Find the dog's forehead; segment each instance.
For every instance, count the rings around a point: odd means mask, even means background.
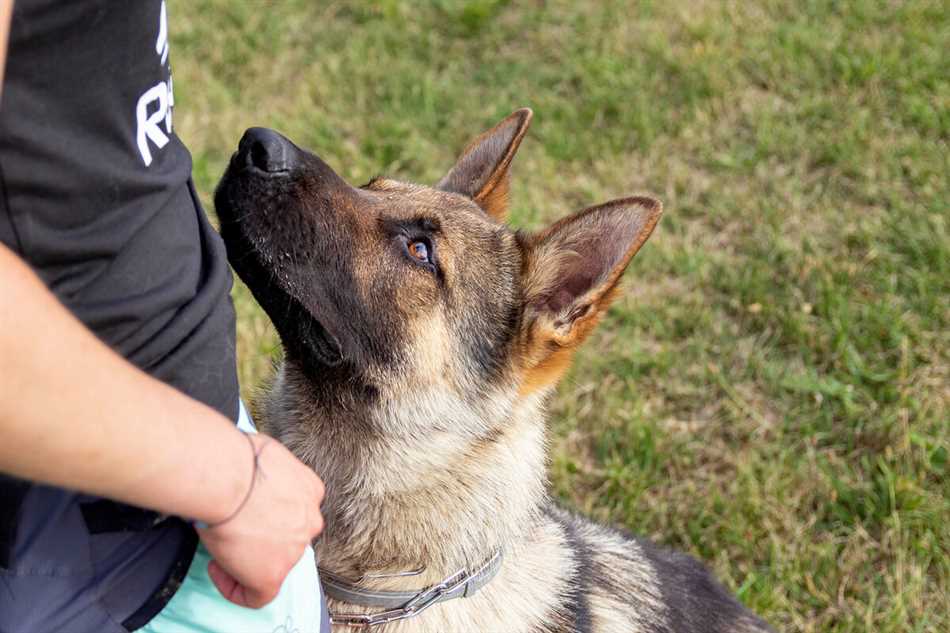
[[[410,193],[416,190],[423,189],[422,185],[407,183],[381,176],[377,176],[370,180],[362,189],[373,191],[393,193]]]
[[[364,191],[372,193],[383,206],[398,214],[405,213],[411,214],[420,212],[441,214],[471,214],[478,218],[484,217],[484,213],[472,200],[458,194],[439,190],[428,186],[400,181],[378,176],[362,187]]]

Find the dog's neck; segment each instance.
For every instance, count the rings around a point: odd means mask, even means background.
[[[332,418],[301,405],[293,393],[295,385],[280,373],[270,397],[261,410],[264,426],[323,478],[327,492],[323,510],[327,528],[316,544],[321,566],[345,578],[423,569],[419,576],[378,579],[369,584],[378,589],[420,588],[439,581],[462,568],[473,568],[492,556],[495,551],[518,547],[537,523],[546,497],[543,394],[516,400],[496,409],[500,419],[488,420],[483,426],[486,432],[464,437],[451,424],[427,431],[423,438],[411,433],[402,438],[372,431],[365,420],[349,419],[346,411],[338,411]],[[395,403],[385,409],[403,415],[419,415],[408,403]]]

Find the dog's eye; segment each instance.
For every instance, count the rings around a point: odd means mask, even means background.
[[[411,240],[408,245],[408,250],[411,257],[412,257],[421,263],[431,263],[430,255],[431,249],[429,243],[424,240]]]
[[[409,259],[412,263],[421,266],[430,272],[439,274],[435,244],[428,236],[418,235],[409,235],[403,234],[398,238],[401,244],[403,255]]]

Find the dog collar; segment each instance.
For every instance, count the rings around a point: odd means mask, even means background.
[[[326,570],[320,569],[321,582],[326,596],[335,600],[355,605],[385,609],[378,613],[369,614],[347,613],[330,613],[331,623],[366,628],[413,617],[435,604],[457,598],[470,597],[490,582],[499,571],[503,558],[502,550],[498,550],[477,568],[470,570],[462,569],[439,582],[420,591],[376,591],[359,588],[356,584],[369,576],[364,576],[354,582]],[[418,575],[422,570],[382,575],[374,577],[408,576]]]

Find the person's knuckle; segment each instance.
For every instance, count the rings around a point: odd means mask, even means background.
[[[280,588],[280,584],[279,583],[260,592],[257,597],[255,607],[259,608],[265,606],[270,603],[276,598]]]
[[[315,477],[314,482],[314,494],[321,502],[325,495],[326,491],[324,482],[318,477]]]
[[[286,566],[273,566],[268,572],[265,577],[262,589],[262,593],[269,595],[271,599],[277,594],[287,572],[284,568]]]

